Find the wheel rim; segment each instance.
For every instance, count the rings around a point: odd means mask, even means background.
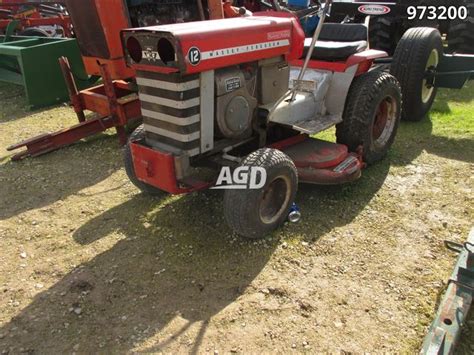
[[[266,224],[271,224],[277,221],[285,211],[285,206],[287,206],[289,202],[291,189],[291,183],[289,177],[281,175],[277,177],[263,189],[259,206],[259,213],[261,221]]]
[[[396,122],[397,108],[397,102],[393,96],[387,96],[382,99],[377,108],[374,120],[372,131],[372,135],[373,141],[376,146],[382,147],[386,145],[390,139]]]
[[[422,92],[422,102],[425,103],[429,102],[433,94],[435,87],[428,83],[427,79],[423,79]],[[431,69],[435,69],[438,65],[439,63],[439,57],[438,50],[434,48],[431,52],[429,57],[425,68],[425,72]]]

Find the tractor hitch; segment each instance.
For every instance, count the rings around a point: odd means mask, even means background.
[[[425,79],[427,80],[427,84],[440,88],[460,89],[470,80],[474,80],[474,55],[443,54],[437,67],[428,70],[425,74]]]
[[[20,160],[29,156],[34,157],[50,152],[69,145],[89,136],[102,132],[112,127],[116,128],[121,146],[126,143],[125,127],[128,122],[141,118],[140,104],[136,92],[131,89],[128,82],[120,80],[112,80],[106,64],[101,64],[100,68],[103,84],[78,92],[67,57],[63,57],[59,59],[72,104],[77,116],[79,123],[71,127],[52,133],[43,134],[10,146],[6,150],[11,151],[26,146],[25,150],[13,156],[12,161]],[[84,114],[86,109],[97,113],[97,117],[87,120]]]

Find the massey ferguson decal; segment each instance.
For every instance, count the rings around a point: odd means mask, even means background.
[[[208,60],[223,57],[241,54],[254,52],[264,50],[281,47],[289,46],[290,44],[288,39],[279,40],[266,42],[257,43],[235,47],[224,48],[210,51],[202,52],[201,57],[201,61]],[[188,54],[188,58],[191,64],[192,64],[190,59]],[[191,49],[196,47],[192,47],[190,50],[191,52]]]
[[[270,40],[274,40],[281,39],[290,38],[291,34],[291,31],[289,30],[281,30],[283,31],[269,32],[267,35],[267,39]]]
[[[187,60],[191,65],[196,66],[203,61],[234,55],[247,53],[281,47],[287,46],[291,45],[288,39],[282,39],[278,40],[258,43],[236,47],[232,47],[219,49],[210,51],[202,52],[195,46],[191,47],[188,51]]]
[[[361,13],[368,15],[383,15],[387,14],[392,10],[388,7],[383,5],[378,5],[374,4],[374,5],[367,4],[359,7],[358,10]]]

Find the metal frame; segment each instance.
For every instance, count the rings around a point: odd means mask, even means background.
[[[25,146],[26,150],[13,156],[11,160],[19,160],[29,156],[35,157],[71,144],[88,136],[104,131],[109,128],[115,127],[119,136],[120,143],[125,145],[126,139],[124,127],[129,121],[141,118],[140,105],[136,91],[124,80],[135,77],[135,71],[125,63],[120,35],[121,30],[130,26],[128,11],[125,0],[116,0],[108,6],[97,7],[102,26],[107,29],[106,34],[106,39],[110,54],[109,58],[99,58],[87,56],[82,57],[88,75],[102,76],[104,84],[79,92],[67,61],[61,58],[60,63],[64,75],[72,105],[80,123],[59,132],[45,134],[29,139],[8,147],[9,152]],[[0,0],[0,5],[18,5],[48,3],[58,3],[67,4],[68,0]],[[208,6],[211,19],[223,18],[221,2],[216,0],[208,0]],[[86,120],[83,110],[88,110],[97,113],[99,117]],[[212,150],[212,143],[206,142],[209,147],[204,149]],[[71,20],[75,20],[73,15]]]
[[[474,295],[474,229],[472,229],[467,240],[463,245],[451,242],[446,242],[446,246],[450,249],[459,252],[459,256],[456,263],[454,270],[449,280],[448,287],[439,307],[435,318],[429,329],[422,346],[421,354],[453,354],[461,334],[461,329],[463,325],[471,307]]]
[[[59,61],[65,77],[72,104],[78,118],[79,124],[57,132],[45,134],[18,143],[7,148],[8,152],[23,147],[27,149],[13,156],[11,160],[19,160],[29,156],[33,157],[41,155],[71,144],[91,135],[104,131],[115,126],[121,145],[126,143],[125,125],[130,121],[141,118],[140,104],[137,93],[129,87],[129,83],[121,80],[112,80],[106,64],[100,64],[103,84],[78,92],[67,58],[62,57]],[[98,117],[87,119],[84,114],[85,109],[97,113]]]
[[[32,108],[38,108],[67,101],[68,97],[61,71],[57,63],[58,56],[67,56],[78,80],[79,90],[94,85],[95,79],[87,77],[76,39],[70,38],[60,38],[17,36],[7,36],[0,36],[0,81],[24,86],[28,105]]]
[[[72,24],[69,16],[65,16],[61,15],[48,17],[41,17],[37,9],[41,4],[51,3],[52,4],[59,4],[65,1],[35,0],[10,0],[12,1],[4,0],[0,0],[0,8],[17,8],[22,5],[31,5],[36,7],[35,12],[30,16],[25,17],[14,15],[12,19],[0,19],[0,29],[6,29],[14,21],[16,22],[15,29],[22,29],[32,27],[54,25],[58,25],[62,27],[64,31],[64,35],[69,38],[73,37],[72,30]]]
[[[210,151],[214,148],[214,90],[214,70],[210,71],[204,72],[200,75],[201,92],[200,97],[200,135],[201,154]]]
[[[436,87],[457,89],[461,89],[469,80],[474,80],[474,55],[463,55],[457,54],[453,55],[443,54],[439,64],[435,70],[429,71],[426,74],[427,79]]]

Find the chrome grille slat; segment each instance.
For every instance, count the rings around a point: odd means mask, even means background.
[[[200,128],[201,116],[199,83],[199,76],[182,77],[181,76],[139,71],[137,75],[137,83],[139,87],[139,93],[144,121],[145,137],[148,144],[155,148],[175,154],[186,153],[192,157],[200,153],[200,143],[201,135]]]

